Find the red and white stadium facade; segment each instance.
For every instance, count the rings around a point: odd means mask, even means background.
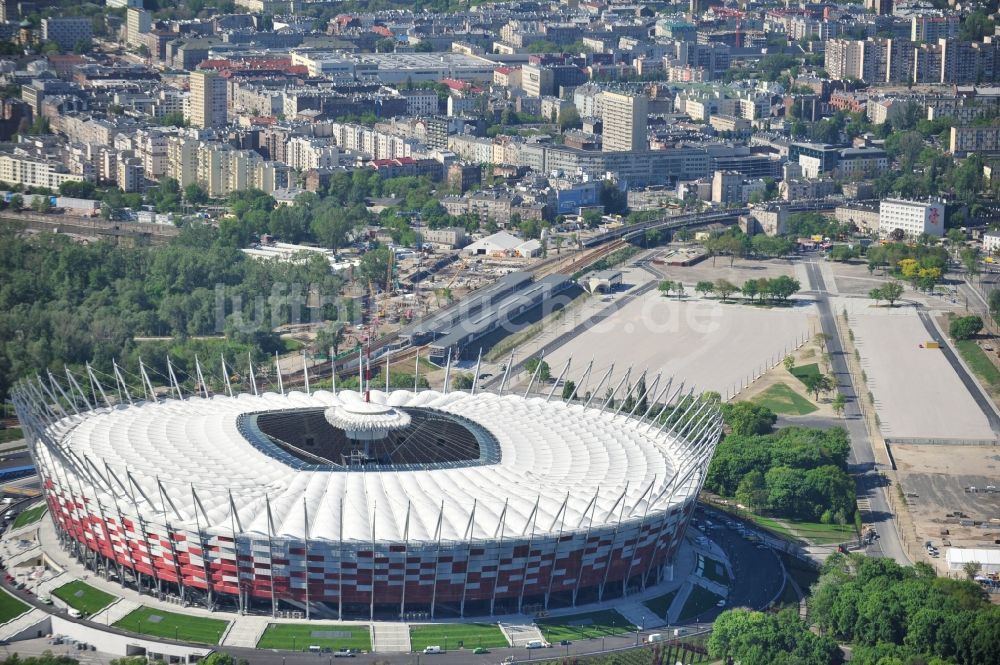
[[[156,395],[143,370],[143,400],[133,397],[117,369],[118,385],[106,392],[89,367],[87,380],[45,378],[20,384],[14,391],[15,405],[44,485],[45,496],[61,542],[94,571],[154,593],[181,596],[185,601],[242,611],[325,610],[321,615],[388,617],[498,614],[588,603],[624,596],[658,582],[681,542],[722,426],[717,406],[659,378],[631,400],[558,399],[553,390],[532,396],[476,391],[371,391],[369,407],[358,391],[309,391],[183,395],[175,378],[168,397]],[[254,423],[261,414],[277,415],[294,424],[296,414],[338,412],[364,429],[367,418],[410,422],[409,413],[427,423],[462,423],[477,443],[480,457],[457,463],[325,464],[288,453]]]

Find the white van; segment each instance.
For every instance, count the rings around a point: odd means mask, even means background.
[[[673,632],[674,637],[679,637],[684,635],[688,632],[687,629],[683,628],[676,628]]]
[[[81,618],[82,615],[80,611],[76,609],[72,608],[68,609],[68,615],[72,618]]]
[[[426,646],[423,651],[424,654],[437,654],[442,653],[442,648],[439,646]]]
[[[535,639],[527,642],[526,647],[528,649],[534,649],[543,648],[547,646],[542,640]]]
[[[661,642],[663,638],[662,634],[658,633],[653,633],[648,636],[647,641],[648,643],[652,643]]]

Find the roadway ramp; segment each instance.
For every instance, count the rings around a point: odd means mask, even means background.
[[[404,623],[380,623],[371,624],[371,630],[373,649],[376,653],[407,653],[411,651],[409,625]]]

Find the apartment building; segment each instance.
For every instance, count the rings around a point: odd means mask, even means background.
[[[613,92],[605,92],[603,96],[603,151],[610,152],[644,151],[648,149],[647,123],[648,119],[648,99],[645,95]]]
[[[993,153],[1000,152],[1000,127],[961,126],[963,127],[952,127],[949,145],[949,152],[957,157],[963,157],[971,153]]]
[[[91,40],[93,33],[92,28],[93,24],[90,17],[55,17],[42,19],[41,24],[42,39],[47,42],[55,42],[63,51],[72,51],[78,42],[85,42]]]
[[[83,181],[87,179],[85,175],[72,173],[61,163],[20,154],[0,153],[0,181],[13,185],[21,185],[27,187],[41,187],[56,190],[63,182],[74,181]]]
[[[214,71],[204,70],[190,73],[190,92],[188,116],[188,120],[193,127],[203,128],[222,127],[228,123],[227,111],[227,81]]]

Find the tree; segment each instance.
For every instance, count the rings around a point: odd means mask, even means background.
[[[737,402],[720,406],[724,421],[734,435],[759,435],[769,433],[777,420],[777,416],[766,407],[749,402]]]
[[[768,280],[768,289],[774,298],[781,302],[785,302],[793,295],[800,290],[801,286],[798,281],[786,275],[782,275],[775,278]]]
[[[673,285],[673,289],[677,296],[679,301],[685,294],[685,288],[683,282],[677,280]]]
[[[984,324],[980,316],[973,315],[956,318],[950,322],[949,333],[954,340],[959,341],[970,339],[979,333],[982,329]]]
[[[828,375],[822,374],[807,374],[802,379],[808,391],[813,393],[816,400],[818,401],[820,392],[827,392],[833,388],[834,384]]]
[[[32,201],[31,207],[33,211],[43,214],[49,213],[52,208],[50,197],[46,195],[35,195]]]
[[[667,295],[674,290],[674,282],[670,280],[661,280],[658,284],[657,288],[663,295]]]
[[[962,568],[967,579],[972,580],[979,575],[982,569],[981,564],[975,561],[967,561]]]
[[[570,380],[566,380],[564,383],[563,388],[561,392],[561,396],[563,400],[568,400],[574,393],[576,389],[576,385],[574,381]]]
[[[565,131],[568,129],[581,127],[582,123],[578,112],[575,106],[569,106],[558,115],[558,122],[561,131]]]
[[[196,183],[191,183],[184,188],[184,197],[189,204],[196,205],[207,203],[209,198],[207,193],[201,186]]]
[[[764,475],[760,470],[754,469],[743,478],[739,483],[734,498],[742,505],[751,511],[757,513],[767,509],[767,490]]]
[[[772,665],[776,663],[803,665],[840,665],[843,661],[843,655],[837,642],[830,637],[813,634],[808,625],[799,618],[796,610],[785,610],[778,614],[771,614],[743,609],[725,611],[716,619],[708,646],[712,659],[724,662],[736,662],[742,665]]]
[[[973,278],[981,273],[980,263],[982,258],[980,247],[966,247],[961,250],[959,254],[964,269],[965,275],[969,278]]]
[[[795,365],[795,358],[791,355],[786,355],[783,360],[783,365],[786,370],[790,372],[794,369]]]
[[[756,279],[746,280],[741,290],[742,294],[749,299],[752,304],[759,293],[759,285]]]
[[[345,326],[342,324],[327,325],[318,331],[314,343],[314,347],[317,352],[322,353],[332,350],[334,356],[339,354],[340,347],[343,343],[345,338]]]
[[[878,307],[880,301],[884,298],[883,294],[883,290],[880,288],[874,288],[869,291],[869,297],[875,301],[875,306]]]
[[[880,288],[882,298],[888,302],[890,307],[893,307],[895,302],[900,298],[903,292],[903,285],[895,281],[889,281]]]
[[[732,294],[736,293],[739,289],[736,285],[724,279],[718,279],[715,283],[714,288],[715,292],[719,294],[721,300],[724,301],[728,299]]]
[[[814,341],[820,348],[821,352],[825,352],[828,342],[830,338],[826,333],[821,332],[817,332],[814,336]]]
[[[457,373],[452,379],[452,389],[458,391],[469,390],[473,387],[474,379],[473,375],[468,373]]]
[[[386,247],[379,247],[365,253],[361,258],[357,270],[357,274],[362,284],[369,282],[384,290],[388,290],[391,286],[388,282],[388,276],[390,250]]]
[[[713,282],[709,281],[698,281],[695,286],[695,291],[701,293],[703,297],[707,297],[710,293],[714,292],[715,288]]]
[[[839,415],[843,415],[846,405],[846,399],[843,393],[838,391],[834,397],[832,401],[831,405],[835,412]]]
[[[547,362],[534,357],[527,359],[524,363],[524,368],[529,374],[534,375],[537,367],[538,371],[537,376],[538,381],[543,382],[547,382],[551,377],[550,368]]]

